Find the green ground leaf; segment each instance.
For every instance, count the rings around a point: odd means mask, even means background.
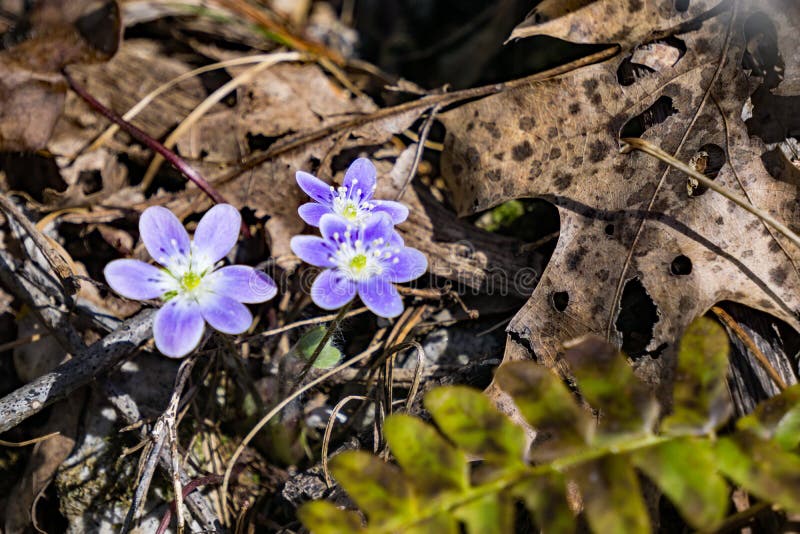
[[[435,389],[426,394],[424,401],[426,407],[431,413],[437,425],[448,438],[465,451],[481,457],[488,463],[511,467],[522,466],[526,444],[524,431],[505,415],[499,412],[487,397],[480,391],[462,386],[449,386]]]
[[[398,463],[415,486],[428,494],[433,494],[451,489],[464,490],[469,486],[468,464],[465,454],[450,444],[431,426],[414,417],[403,414],[396,414],[387,418],[384,425],[384,434],[390,448]]]
[[[731,410],[725,378],[728,366],[729,348],[728,338],[722,327],[710,319],[701,317],[690,325],[680,343],[674,390],[674,412],[663,421],[662,429],[668,433],[686,433],[707,434],[712,432],[728,419]]]
[[[753,432],[763,440],[775,439],[784,449],[789,450],[795,449],[800,441],[800,383],[786,389],[780,394],[760,403],[751,414],[738,420],[736,425],[739,430]]]
[[[313,534],[340,534],[344,532],[363,532],[362,521],[358,513],[339,509],[329,501],[313,501],[302,505],[298,510],[298,517],[301,521],[309,530]]]
[[[636,434],[651,431],[658,415],[658,405],[650,388],[635,377],[631,368],[624,356],[613,346],[601,338],[591,335],[583,338],[576,344],[569,347],[565,354],[565,358],[576,378],[580,391],[591,406],[600,411],[601,418],[598,432],[605,435]]]
[[[586,516],[593,532],[600,534],[610,533],[621,534],[638,534],[651,532],[651,525],[641,493],[636,473],[625,456],[610,455],[578,466],[570,470],[568,474],[573,476],[579,487],[583,499]]]
[[[303,334],[296,344],[293,350],[299,359],[307,362],[311,359],[316,349],[324,337],[327,331],[327,327],[319,325],[312,328]],[[328,369],[333,367],[342,359],[342,354],[340,350],[333,345],[332,339],[329,339],[314,362],[313,367],[321,369]]]
[[[576,531],[576,520],[566,501],[566,484],[563,476],[557,473],[529,479],[512,487],[513,496],[523,500],[528,510],[533,516],[539,528],[549,534],[569,534]]]
[[[683,517],[695,528],[708,530],[724,518],[728,505],[728,485],[717,472],[712,445],[706,440],[687,437],[670,441],[634,452],[631,457],[635,465],[657,484],[675,505]]]
[[[364,451],[346,451],[334,457],[330,464],[332,474],[366,515],[372,524],[380,524],[386,522],[403,521],[413,516],[416,509],[411,485],[397,467],[387,463]]]
[[[498,369],[495,378],[499,387],[510,395],[526,420],[537,432],[537,442],[531,453],[533,459],[540,462],[551,460],[583,447],[590,439],[590,433],[593,424],[587,411],[578,406],[573,395],[555,374],[545,367],[530,361],[521,361],[506,363]]]
[[[793,512],[800,512],[800,457],[785,450],[775,442],[763,441],[751,432],[738,432],[732,436],[722,438],[716,443],[715,456],[718,468],[726,475],[746,490],[766,501],[776,503]]]
[[[513,501],[507,497],[509,496],[502,494],[490,494],[478,499],[471,501],[467,504],[458,508],[455,512],[455,516],[463,522],[468,534],[482,534],[486,533],[501,534],[514,532],[514,508]]]

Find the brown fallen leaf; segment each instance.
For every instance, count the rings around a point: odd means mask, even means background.
[[[619,40],[624,52],[609,60],[549,80],[522,85],[450,111],[441,117],[447,128],[442,168],[460,214],[470,214],[516,198],[541,197],[558,206],[562,229],[555,252],[531,298],[510,324],[506,360],[527,357],[529,348],[547,364],[555,366],[561,342],[592,331],[614,341],[633,357],[641,375],[656,383],[668,381],[672,367],[665,355],[690,321],[719,301],[732,300],[770,313],[797,328],[800,309],[799,250],[757,218],[712,191],[687,193],[687,177],[645,154],[620,154],[620,137],[643,137],[681,160],[691,162],[722,186],[745,197],[797,231],[800,212],[796,174],[787,179],[771,175],[762,157],[769,151],[763,140],[750,132],[742,117],[748,97],[769,81],[768,68],[755,71],[746,64],[776,62],[775,56],[747,52],[754,21],[771,26],[781,62],[796,61],[796,52],[784,49],[784,32],[800,23],[800,5],[790,0],[758,2],[690,2],[688,11],[679,12],[674,1],[630,2],[612,12],[608,9],[614,2],[601,0],[539,25],[532,19],[515,36],[545,33],[576,42],[606,42]],[[660,60],[632,68],[630,57],[645,58],[649,51],[658,51]],[[679,58],[673,66],[663,60],[663,43],[677,48]],[[650,333],[632,328],[630,323],[643,320],[652,327]],[[659,46],[642,46],[654,35]],[[686,17],[700,15],[693,23]]]
[[[43,147],[51,135],[53,128],[63,109],[66,87],[60,71],[69,64],[105,61],[115,53],[121,36],[119,7],[114,0],[102,2],[87,0],[64,2],[57,0],[40,1],[20,22],[14,35],[15,44],[0,51],[0,149],[14,151],[35,150]]]

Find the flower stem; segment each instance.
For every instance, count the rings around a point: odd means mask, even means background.
[[[124,119],[112,110],[100,102],[81,85],[75,81],[67,71],[63,69],[62,73],[71,89],[92,108],[107,119],[117,125],[134,138],[161,156],[216,203],[227,203],[226,199],[205,180],[199,173],[182,158],[145,132]],[[243,220],[242,225],[242,232],[247,238],[251,237],[249,230]]]

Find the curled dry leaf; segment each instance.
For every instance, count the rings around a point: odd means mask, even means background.
[[[41,2],[19,22],[13,36],[15,43],[0,51],[0,149],[10,151],[37,150],[45,145],[63,109],[66,86],[59,72],[69,64],[105,61],[115,53],[121,36],[119,8],[114,0],[102,2],[89,0],[66,2],[59,0],[47,0]]]
[[[525,84],[450,111],[441,117],[447,128],[442,172],[453,191],[460,214],[473,213],[515,198],[541,197],[558,206],[562,227],[556,250],[530,300],[510,323],[506,359],[524,358],[530,348],[547,363],[554,366],[560,342],[590,332],[608,337],[636,359],[640,372],[656,383],[666,379],[672,366],[662,358],[689,323],[719,301],[732,300],[768,312],[797,328],[800,309],[799,251],[760,220],[713,191],[687,193],[687,177],[642,153],[620,154],[620,137],[642,137],[684,161],[692,161],[716,182],[765,209],[797,231],[799,211],[796,168],[772,176],[765,142],[742,119],[743,109],[751,93],[781,87],[774,66],[798,62],[796,51],[783,49],[793,36],[784,34],[800,24],[800,5],[790,0],[754,2],[690,2],[688,11],[679,12],[672,0],[621,3],[602,0],[541,24],[529,21],[517,36],[544,33],[572,41],[606,43],[620,40],[623,52],[608,60],[545,81]],[[634,53],[640,62],[650,49],[659,52],[659,59],[648,66],[630,63]],[[672,65],[662,60],[664,44],[677,48],[678,61]],[[646,319],[652,330],[643,332],[628,327],[631,319]],[[755,111],[769,116],[766,102],[777,103],[768,99],[755,103]],[[659,45],[633,49],[654,41]],[[758,34],[761,46],[751,46]]]

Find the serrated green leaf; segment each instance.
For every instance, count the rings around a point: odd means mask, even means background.
[[[313,534],[340,534],[346,532],[350,533],[363,532],[362,522],[360,517],[357,513],[340,509],[328,501],[314,501],[302,505],[298,510],[298,517],[305,527]]]
[[[766,501],[776,503],[795,513],[800,512],[800,457],[783,449],[775,442],[761,440],[752,432],[738,432],[732,436],[722,438],[716,443],[715,456],[718,468],[726,475],[749,492]]]
[[[736,425],[739,430],[752,432],[762,439],[767,440],[774,438],[784,449],[789,450],[795,449],[800,441],[800,383],[786,389],[780,394],[760,403],[751,414],[738,420]]]
[[[468,534],[477,534],[492,533],[501,534],[514,532],[514,502],[502,493],[486,495],[456,509],[455,516],[463,522]]]
[[[425,493],[432,494],[451,489],[462,490],[468,487],[469,483],[468,465],[465,454],[443,439],[435,429],[417,418],[402,414],[396,414],[387,418],[384,425],[384,435],[395,458],[414,485]]]
[[[425,405],[444,435],[465,451],[480,456],[488,463],[510,467],[524,466],[523,460],[526,445],[524,431],[505,415],[499,412],[487,397],[480,391],[462,386],[450,386],[435,389],[427,393],[424,400]]]
[[[585,446],[590,437],[592,421],[587,411],[578,406],[573,395],[555,374],[548,369],[531,361],[508,362],[498,369],[495,379],[499,387],[511,396],[525,419],[537,432],[536,446],[531,450],[531,458],[538,462],[548,461],[570,453]]]
[[[522,499],[529,511],[533,516],[540,530],[548,534],[568,534],[576,532],[576,523],[575,518],[566,501],[566,484],[562,475],[555,473],[529,479],[514,486],[512,490],[515,497]]]
[[[293,349],[294,354],[300,359],[304,361],[310,361],[315,351],[325,336],[327,329],[325,326],[315,326],[304,333],[298,341]],[[340,350],[333,345],[332,339],[329,339],[314,362],[313,367],[321,369],[328,369],[333,367],[342,359],[342,354]]]
[[[651,532],[651,525],[641,493],[636,473],[625,456],[611,455],[600,459],[582,464],[570,470],[568,474],[574,477],[580,489],[588,522],[593,532],[600,534],[610,533],[621,534],[629,533],[636,534]]]
[[[577,343],[569,347],[565,354],[565,358],[576,378],[580,391],[591,406],[600,411],[601,417],[597,433],[618,438],[620,434],[637,434],[651,431],[658,415],[658,405],[651,390],[635,376],[624,356],[613,346],[598,336],[591,335],[583,338]]]
[[[332,474],[359,507],[368,517],[371,524],[379,524],[389,521],[402,521],[412,516],[416,508],[411,485],[396,466],[391,465],[364,451],[346,451],[334,457],[330,464]]]
[[[695,528],[709,530],[724,518],[728,504],[728,486],[724,479],[718,474],[711,444],[705,439],[687,438],[667,441],[659,445],[635,451],[631,456],[633,463],[661,488],[686,520]]]
[[[729,361],[729,340],[723,328],[710,319],[701,317],[690,324],[680,343],[674,390],[673,414],[665,419],[662,426],[663,431],[671,434],[691,432],[697,434],[707,434],[712,432],[727,420],[732,411],[725,379]]]

